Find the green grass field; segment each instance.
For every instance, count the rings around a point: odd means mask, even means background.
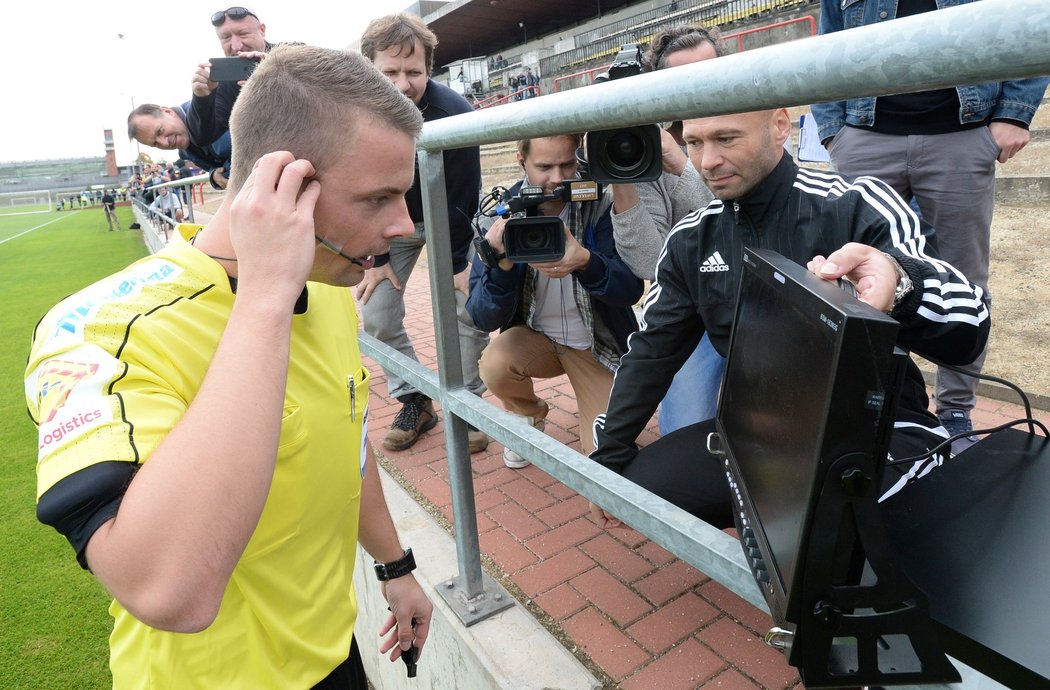
[[[53,210],[50,204],[6,204],[0,203],[0,217],[9,216],[21,216],[36,213],[46,213]]]
[[[65,538],[35,520],[36,431],[28,416],[24,400],[23,375],[33,328],[48,308],[64,297],[148,253],[138,231],[108,232],[101,206],[80,210],[0,217],[0,342],[7,343],[0,351],[0,557],[0,686],[5,690],[92,690],[112,687],[108,666],[108,637],[112,622],[107,612],[109,597],[91,575],[79,567]],[[132,222],[131,209],[123,206],[117,210],[123,229]]]

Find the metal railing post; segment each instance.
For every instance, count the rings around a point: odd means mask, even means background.
[[[459,576],[445,583],[439,591],[463,622],[469,625],[513,605],[513,600],[500,585],[484,574],[481,568],[479,539],[466,423],[450,402],[448,391],[465,390],[461,355],[449,227],[443,153],[418,152],[420,181],[426,226],[426,242],[433,313],[439,365],[439,401],[445,413],[446,442],[458,563],[460,571]]]

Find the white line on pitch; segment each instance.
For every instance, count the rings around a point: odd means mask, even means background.
[[[47,226],[57,221],[62,220],[69,216],[63,216],[26,230],[11,237],[0,240],[0,244],[2,244],[39,229]]]

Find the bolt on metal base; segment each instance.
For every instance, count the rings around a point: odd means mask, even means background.
[[[482,573],[482,592],[470,598],[461,582],[462,578],[458,576],[442,583],[437,588],[438,592],[459,618],[464,625],[468,627],[489,617],[514,606],[515,601],[502,586],[486,574]]]

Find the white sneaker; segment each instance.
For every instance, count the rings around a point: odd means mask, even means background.
[[[525,458],[518,453],[506,447],[503,454],[504,463],[508,468],[519,469],[529,466],[532,462]],[[527,421],[535,428],[541,431],[545,430],[545,419],[534,420],[531,418],[523,418]]]

